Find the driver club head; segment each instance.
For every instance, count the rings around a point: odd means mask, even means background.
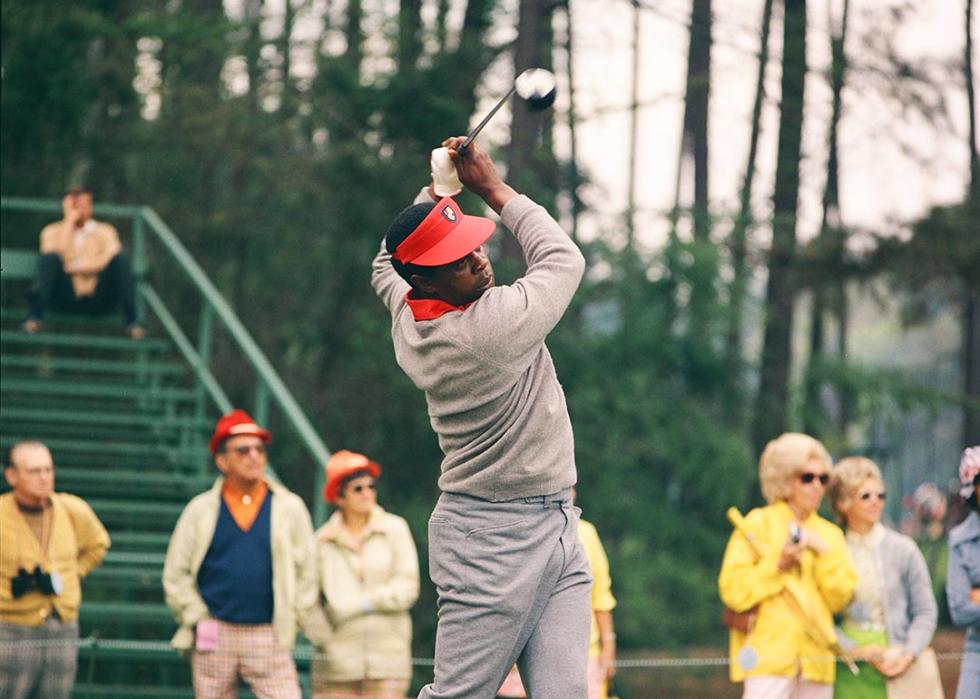
[[[541,111],[550,107],[554,104],[556,93],[556,78],[552,72],[541,68],[533,68],[524,71],[518,75],[515,81],[515,90],[517,95],[526,102],[529,109],[533,111]]]
[[[531,111],[542,111],[552,106],[555,100],[556,92],[556,80],[553,72],[539,68],[533,68],[524,71],[518,75],[511,90],[500,99],[497,103],[481,121],[469,134],[463,144],[459,148],[458,153],[464,153],[474,139],[514,92],[525,102]]]

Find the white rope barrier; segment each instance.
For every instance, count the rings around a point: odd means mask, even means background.
[[[66,645],[75,645],[81,648],[97,650],[117,651],[166,652],[175,653],[174,649],[165,641],[138,641],[118,639],[102,639],[96,636],[89,636],[84,638],[72,639],[45,639],[6,641],[0,641],[0,649],[13,648],[17,649],[58,647]],[[615,664],[618,669],[691,668],[706,668],[727,667],[731,662],[727,656],[709,656],[705,657],[619,658]],[[316,650],[309,646],[300,646],[294,650],[294,656],[303,660],[312,660],[317,654]],[[963,652],[936,653],[937,662],[962,661]],[[434,658],[413,657],[411,661],[415,667],[434,667]],[[815,661],[826,661],[826,656],[812,659]]]

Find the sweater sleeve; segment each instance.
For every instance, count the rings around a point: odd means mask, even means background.
[[[542,342],[560,320],[574,296],[585,270],[585,259],[575,244],[548,212],[522,194],[507,202],[501,213],[501,221],[516,237],[523,249],[527,264],[526,273],[512,285],[490,289],[470,311],[476,313],[475,322],[469,325],[474,335],[469,341],[474,349],[491,361],[506,366],[536,354]]]
[[[417,600],[419,593],[419,568],[416,548],[407,524],[403,519],[399,518],[393,520],[391,537],[392,549],[392,573],[390,579],[383,585],[375,587],[366,594],[372,612],[398,612],[408,610]]]
[[[293,545],[293,557],[296,585],[295,612],[300,628],[313,645],[321,648],[325,646],[332,633],[320,602],[316,547],[311,518],[305,505],[298,496],[292,495],[293,504],[291,540]]]
[[[59,234],[64,226],[67,225],[63,220],[46,225],[42,230],[40,236],[39,249],[41,254],[45,254],[54,253],[62,256],[64,253],[59,244]]]
[[[904,647],[912,656],[917,656],[930,644],[937,625],[938,610],[927,565],[921,552],[913,541],[903,541],[905,570],[900,572],[908,595],[910,623]]]
[[[592,595],[592,612],[609,612],[616,607],[616,600],[611,591],[611,581],[610,570],[607,556],[596,529],[591,523],[580,520],[579,524],[578,533],[588,560],[593,578]]]
[[[827,550],[816,556],[814,567],[815,580],[820,593],[829,610],[835,614],[840,611],[850,602],[857,585],[857,572],[852,560],[842,531],[834,525],[829,525],[826,531],[821,532],[828,546]]]
[[[970,594],[972,585],[968,572],[967,557],[972,554],[973,558],[980,555],[978,540],[973,539],[951,545],[947,567],[947,579],[946,588],[948,604],[951,618],[955,625],[965,627],[980,624],[980,605],[971,601]]]
[[[111,544],[109,534],[90,506],[82,499],[72,495],[65,495],[61,498],[70,516],[75,530],[78,552],[78,568],[80,577],[85,577],[101,563],[107,551]]]
[[[201,620],[207,618],[209,611],[197,588],[196,578],[192,570],[192,555],[195,529],[198,525],[199,516],[195,511],[195,501],[191,501],[183,511],[176,525],[167,549],[162,578],[165,600],[178,623],[182,626],[193,627]]]

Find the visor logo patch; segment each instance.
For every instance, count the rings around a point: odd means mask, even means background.
[[[443,216],[445,218],[451,222],[457,222],[457,216],[455,211],[449,204],[442,209],[441,213]]]

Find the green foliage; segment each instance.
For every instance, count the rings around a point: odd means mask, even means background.
[[[382,464],[381,502],[410,521],[425,574],[426,518],[436,498],[440,455],[423,399],[394,363],[388,315],[369,288],[370,263],[388,223],[428,180],[428,154],[445,136],[464,132],[476,105],[477,87],[500,48],[489,45],[489,30],[499,2],[467,1],[460,35],[444,42],[445,26],[403,51],[419,60],[398,66],[392,46],[390,61],[358,57],[367,47],[361,34],[346,36],[348,49],[328,52],[318,43],[311,45],[315,74],[307,80],[284,79],[281,67],[284,36],[261,35],[255,14],[231,20],[219,0],[166,3],[22,0],[3,3],[1,183],[4,195],[55,196],[76,179],[87,179],[100,200],[149,204],[169,223],[219,287],[279,370],[332,449],[348,448],[370,454]],[[673,646],[693,642],[722,642],[715,579],[729,528],[722,515],[728,506],[748,507],[756,470],[743,428],[751,416],[731,413],[730,406],[750,405],[739,362],[725,356],[726,291],[718,273],[726,259],[710,241],[674,241],[656,260],[597,243],[586,248],[591,271],[561,325],[549,339],[576,433],[580,504],[603,538],[611,561],[620,638],[625,646]],[[544,139],[521,174],[520,187],[546,205],[560,200],[558,174],[566,170]],[[236,402],[251,403],[250,379],[223,338],[213,348],[213,369]],[[151,275],[192,336],[199,312],[163,260],[151,258]],[[907,395],[896,383],[830,366],[813,369],[866,397]],[[313,468],[297,446],[280,442],[276,468],[293,488],[312,497]],[[436,603],[432,587],[426,584],[415,611],[416,653],[432,652]],[[923,244],[942,250],[947,218],[937,215]],[[969,235],[944,260],[977,259]],[[979,217],[950,211],[958,231]],[[156,84],[142,72],[155,65]]]

